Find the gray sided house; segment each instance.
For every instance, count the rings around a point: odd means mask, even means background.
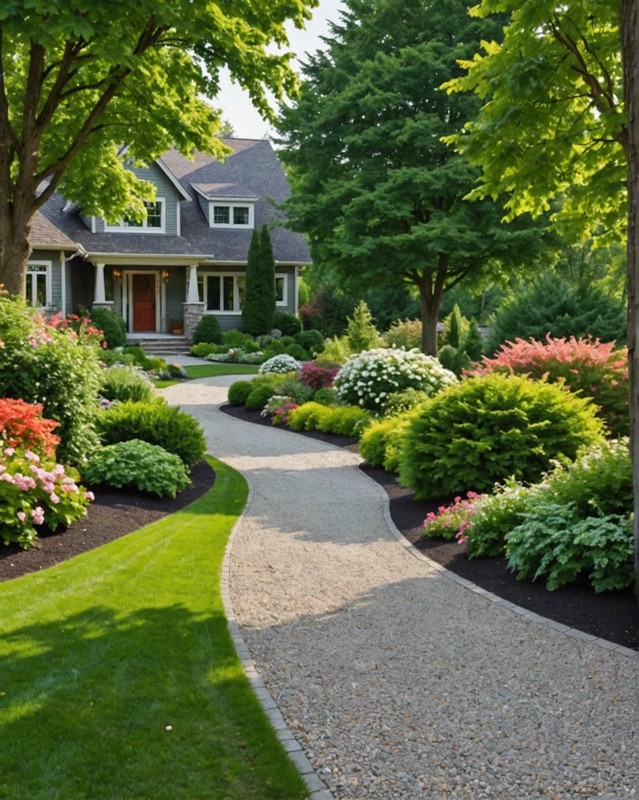
[[[248,252],[253,229],[269,226],[276,266],[276,310],[289,313],[298,312],[297,280],[299,267],[311,261],[305,238],[284,228],[282,214],[276,207],[290,196],[288,181],[273,149],[267,140],[223,139],[234,152],[221,162],[199,152],[192,161],[171,150],[145,169],[133,168],[138,176],[155,184],[157,191],[155,202],[147,204],[147,217],[141,224],[125,219],[109,226],[103,219],[85,216],[80,209],[57,194],[46,203],[34,221],[27,279],[27,300],[34,306],[66,315],[82,308],[106,307],[123,316],[129,334],[156,335],[170,333],[174,322],[182,322],[188,339],[202,314],[215,314],[223,331],[241,327],[241,307]]]

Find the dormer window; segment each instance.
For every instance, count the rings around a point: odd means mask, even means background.
[[[237,184],[194,184],[193,187],[200,197],[200,205],[208,221],[210,228],[239,228],[252,229],[254,225],[254,206],[258,198],[249,190]]]
[[[112,231],[138,233],[165,233],[165,203],[163,198],[159,198],[152,202],[145,202],[146,216],[143,220],[138,221],[125,217],[113,225],[105,224],[105,231]]]

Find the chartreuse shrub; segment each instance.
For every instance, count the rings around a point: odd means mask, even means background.
[[[418,389],[431,396],[450,384],[458,382],[456,376],[443,368],[437,359],[415,350],[406,351],[380,348],[363,352],[350,359],[341,367],[334,381],[334,386],[341,401],[348,404],[356,405],[383,414],[387,403],[392,394],[410,388]]]
[[[78,465],[99,443],[93,428],[101,373],[98,357],[100,337],[84,326],[78,331],[70,327],[59,330],[48,324],[20,299],[0,296],[0,340],[3,344],[0,361],[0,396],[42,404],[44,417],[60,422],[57,432],[61,439],[57,454],[60,462]]]
[[[357,406],[327,406],[314,402],[309,402],[290,411],[288,422],[289,427],[295,431],[307,430],[308,431],[317,430],[327,433],[333,433],[346,436],[358,436],[370,421],[371,417],[370,413]]]
[[[132,487],[141,491],[172,498],[191,482],[184,463],[178,456],[168,452],[163,448],[138,439],[132,439],[103,447],[94,452],[83,470],[83,480],[90,485],[103,484],[118,488]]]
[[[163,398],[157,398],[149,402],[130,402],[116,403],[107,410],[101,412],[97,418],[97,428],[102,442],[106,445],[138,439],[157,445],[178,456],[185,464],[190,466],[202,458],[207,448],[202,428],[198,421],[178,408],[169,406]]]
[[[580,447],[601,441],[603,425],[591,401],[574,395],[560,385],[537,382],[518,376],[492,375],[470,378],[448,388],[418,407],[419,413],[412,421],[404,441],[399,472],[400,483],[413,489],[418,499],[439,497],[471,490],[480,492],[492,489],[493,485],[510,477],[527,482],[536,482],[549,467],[552,460],[561,457],[574,459]]]
[[[383,336],[384,341],[388,347],[393,347],[408,350],[420,348],[422,339],[422,323],[420,319],[408,320],[399,320],[392,324],[388,330]]]
[[[485,375],[493,372],[523,374],[535,379],[553,382],[563,382],[571,390],[593,399],[612,436],[627,435],[629,414],[628,353],[626,348],[616,349],[614,343],[602,343],[594,339],[557,338],[547,335],[544,341],[519,339],[503,344],[493,357],[484,356],[481,362],[473,367],[469,374]]]
[[[454,503],[426,516],[424,535],[467,540],[469,557],[507,555],[510,566],[523,578],[546,578],[547,589],[555,589],[586,574],[596,591],[624,588],[632,583],[632,538],[630,518],[633,501],[632,472],[627,439],[594,445],[583,450],[574,462],[556,464],[540,483],[529,486],[510,480],[490,494],[456,498]]]
[[[404,438],[409,432],[411,423],[418,413],[418,406],[395,416],[373,421],[362,434],[359,444],[360,453],[366,462],[372,466],[382,466],[386,471],[395,472],[399,470],[400,460],[403,449]]]
[[[229,405],[234,406],[241,406],[245,405],[247,399],[253,387],[253,381],[247,380],[238,380],[229,386],[227,397]]]
[[[154,394],[154,387],[144,372],[133,366],[113,366],[103,370],[101,377],[100,393],[105,399],[113,401],[150,401]]]

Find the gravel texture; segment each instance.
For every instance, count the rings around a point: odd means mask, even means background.
[[[586,798],[610,800],[639,797],[639,660],[625,652],[606,649],[587,638],[575,638],[504,607],[463,586],[400,543],[385,512],[384,491],[357,469],[358,456],[304,437],[240,422],[217,410],[233,377],[178,384],[163,391],[168,400],[202,420],[212,454],[244,473],[251,487],[250,502],[234,533],[229,554],[229,579],[233,610],[251,658],[293,734],[333,797],[345,800],[571,800]]]

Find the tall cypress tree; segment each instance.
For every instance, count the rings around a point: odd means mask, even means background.
[[[269,333],[273,326],[275,311],[274,258],[270,236],[267,226],[263,226],[260,233],[256,228],[253,232],[247,259],[245,290],[242,305],[242,318],[244,330],[254,336]]]

